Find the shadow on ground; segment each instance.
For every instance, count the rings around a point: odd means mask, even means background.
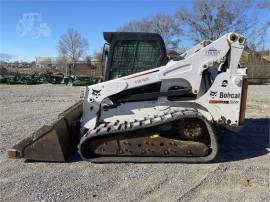
[[[219,136],[219,147],[220,147],[218,156],[215,162],[227,162],[248,159],[264,155],[269,153],[266,148],[269,148],[269,143],[270,145],[269,138],[270,134],[269,129],[269,119],[265,118],[258,118],[254,119],[246,119],[245,123],[242,129],[237,133],[227,131]]]
[[[243,127],[240,131],[236,133],[228,131],[224,133],[219,135],[219,153],[216,160],[213,162],[228,162],[241,160],[248,159],[265,155],[269,153],[265,148],[269,148],[270,141],[269,136],[270,136],[269,127],[269,119],[265,118],[258,118],[254,119],[246,119]],[[70,156],[67,162],[74,162],[81,161],[80,157],[77,153]]]
[[[236,133],[228,131],[222,134],[218,134],[219,140],[219,154],[214,162],[228,162],[248,159],[265,155],[269,153],[266,148],[269,148],[270,141],[269,138],[270,134],[269,129],[269,119],[265,118],[258,118],[256,119],[246,119],[245,124],[241,130]],[[67,163],[77,162],[82,160],[77,152],[68,157]],[[37,162],[35,161],[25,161],[28,162]]]

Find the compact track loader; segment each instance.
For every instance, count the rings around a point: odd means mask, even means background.
[[[106,65],[104,71],[104,82],[86,87],[83,93],[83,100],[79,102],[61,114],[56,122],[49,126],[44,126],[28,138],[20,142],[8,151],[8,157],[13,158],[22,158],[47,161],[65,161],[69,154],[77,148],[82,159],[97,162],[207,162],[213,160],[218,152],[218,144],[215,129],[220,127],[230,129],[238,128],[244,123],[247,92],[246,68],[242,67],[239,62],[244,46],[245,39],[242,35],[235,33],[229,33],[214,41],[205,41],[193,47],[173,60],[168,60],[164,43],[159,35],[146,33],[105,33],[104,37],[109,45],[104,51],[104,60]]]

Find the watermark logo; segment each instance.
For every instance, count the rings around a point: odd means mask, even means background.
[[[42,14],[40,13],[24,13],[22,17],[18,22],[16,30],[18,35],[22,37],[26,36],[30,36],[34,38],[47,37],[49,37],[51,34],[51,30],[47,23],[42,19]]]

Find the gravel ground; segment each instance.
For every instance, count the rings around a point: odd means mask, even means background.
[[[66,163],[23,162],[25,160],[12,160],[6,159],[6,150],[44,124],[55,120],[60,112],[77,101],[80,92],[79,88],[45,84],[34,86],[0,86],[0,201],[270,201],[270,158],[269,151],[270,85],[249,86],[249,92],[245,126],[238,134],[227,132],[221,135],[219,139],[221,146],[220,154],[215,162],[206,164],[95,164],[81,161],[76,154]]]

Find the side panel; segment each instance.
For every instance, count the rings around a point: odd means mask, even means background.
[[[212,116],[215,121],[220,124],[232,125],[233,126],[238,126],[239,124],[240,109],[242,94],[242,87],[244,83],[244,77],[240,75],[231,76],[228,72],[224,72],[219,74],[212,85],[209,89],[202,97],[195,101],[196,102],[206,107]]]

